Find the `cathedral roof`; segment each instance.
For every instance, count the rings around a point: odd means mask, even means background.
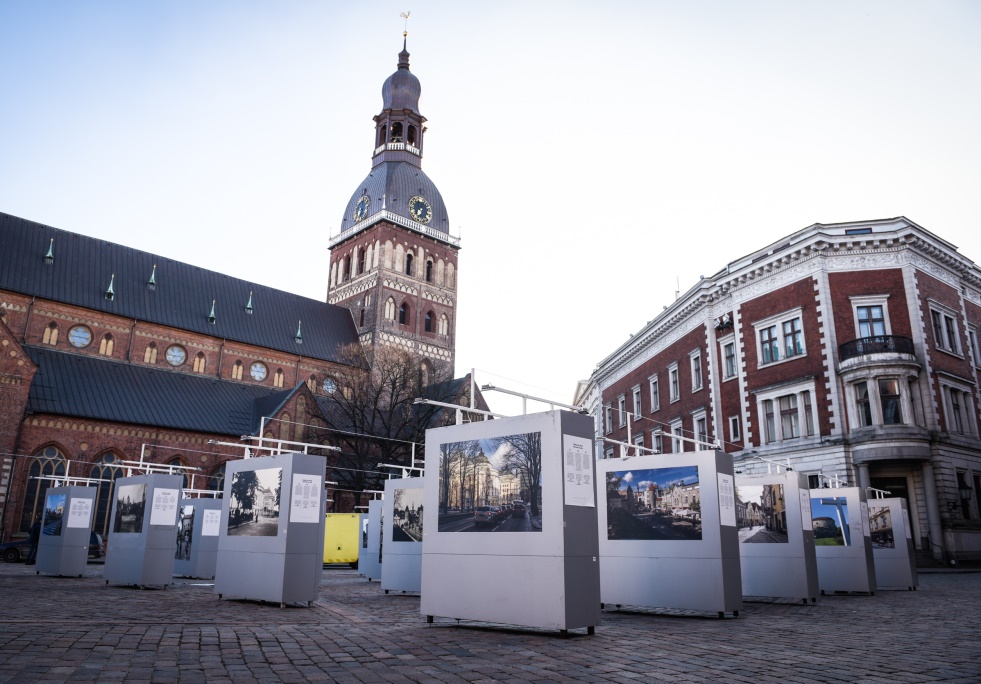
[[[347,204],[341,226],[341,233],[357,228],[365,227],[385,217],[382,211],[399,216],[422,228],[449,236],[449,220],[443,199],[435,184],[419,166],[406,162],[385,162],[373,168],[358,186]],[[427,224],[420,224],[414,220],[409,210],[409,201],[416,196],[424,198],[431,208],[431,217]],[[367,195],[370,203],[366,218],[362,222],[354,223],[355,210],[363,195]]]
[[[359,342],[353,318],[347,309],[102,240],[75,234],[0,212],[0,289],[228,340],[329,361],[342,362],[339,351],[342,346]],[[302,321],[302,342],[297,342],[298,322]],[[53,260],[44,259],[50,249]],[[113,297],[106,298],[111,285]],[[251,314],[245,309],[251,303]]]
[[[409,53],[405,47],[399,54],[398,68],[384,83],[382,89],[383,109],[408,110],[419,114],[419,107],[418,103],[421,92],[421,85],[419,80],[409,69]]]
[[[40,413],[169,429],[234,436],[257,433],[261,417],[271,415],[295,389],[276,389],[250,384],[230,382],[209,376],[176,372],[143,365],[25,345],[24,349],[38,368],[29,392],[26,413]]]

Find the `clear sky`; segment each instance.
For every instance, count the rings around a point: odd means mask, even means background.
[[[122,244],[322,300],[328,283],[328,239],[337,230],[347,201],[370,167],[374,117],[381,109],[380,85],[395,68],[407,9],[412,71],[422,80],[421,112],[429,119],[423,167],[444,194],[453,234],[461,236],[457,374],[476,368],[478,380],[570,402],[576,382],[702,275],[813,223],[905,216],[957,245],[966,257],[981,260],[981,135],[981,3],[970,1],[751,1],[461,2],[193,1],[0,0],[0,211]],[[492,408],[511,414],[521,406],[489,393]]]

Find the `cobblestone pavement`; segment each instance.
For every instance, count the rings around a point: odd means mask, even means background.
[[[556,634],[439,619],[430,626],[418,612],[419,597],[384,592],[349,569],[325,569],[320,596],[311,608],[217,599],[208,584],[183,579],[158,591],[104,585],[101,566],[91,564],[81,580],[39,576],[22,564],[0,565],[0,682],[276,682],[328,681],[347,682],[753,682],[882,682],[981,682],[981,573],[922,574],[919,591],[881,591],[875,596],[825,596],[815,606],[786,602],[746,603],[738,618],[717,619],[651,611],[606,611],[594,637],[577,630],[565,639]]]

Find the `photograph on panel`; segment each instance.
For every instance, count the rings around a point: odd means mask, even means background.
[[[871,541],[873,548],[895,548],[895,542],[890,508],[887,506],[880,506],[870,505],[869,510],[871,537]]]
[[[113,533],[142,533],[146,499],[146,483],[139,484],[127,484],[116,487],[116,505],[115,518],[113,524]]]
[[[61,536],[62,522],[64,516],[66,503],[66,493],[50,493],[46,495],[43,519],[43,535]]]
[[[438,532],[540,532],[542,528],[542,467],[541,432],[535,432],[484,439],[440,444],[439,466],[439,499]]]
[[[423,488],[395,488],[393,495],[393,542],[421,542],[423,527]]]
[[[825,496],[811,498],[812,522],[816,546],[851,546],[851,540],[848,522],[848,510],[846,497]]]
[[[608,540],[702,540],[702,532],[698,466],[680,466],[679,467],[615,471],[606,473],[607,519]]]
[[[180,507],[180,513],[177,526],[176,537],[176,545],[175,560],[189,560],[195,519],[195,507],[192,505],[185,505]]]
[[[233,474],[230,496],[228,532],[228,536],[277,536],[279,529],[280,496],[282,485],[282,468],[265,468],[252,471],[241,471]]]
[[[746,485],[736,484],[736,516],[740,543],[788,543],[786,505],[784,495],[784,485],[780,484]]]

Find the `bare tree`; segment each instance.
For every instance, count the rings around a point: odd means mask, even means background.
[[[496,439],[499,444],[505,444],[508,448],[503,455],[499,470],[512,472],[520,477],[524,487],[528,489],[532,516],[540,515],[539,504],[542,468],[541,439],[541,432],[510,435]]]

